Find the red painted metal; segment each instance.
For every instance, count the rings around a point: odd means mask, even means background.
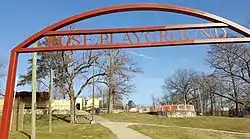
[[[161,47],[168,46],[186,45],[205,44],[211,44],[230,43],[243,43],[250,42],[250,38],[223,38],[221,39],[215,39],[197,40],[186,40],[178,41],[159,42],[155,42],[147,43],[149,42],[134,44],[115,44],[109,45],[111,44],[95,45],[85,45],[65,46],[47,47],[28,48],[23,48],[17,51],[20,53],[38,52],[55,51],[60,51],[79,50],[91,50],[110,49],[131,48],[151,47],[158,47],[163,46]]]
[[[18,58],[18,53],[12,50],[11,52],[10,59],[9,67],[8,72],[8,77],[6,87],[6,91],[4,99],[3,116],[2,114],[1,126],[0,135],[1,139],[8,139],[9,130],[11,117],[12,109],[14,94],[14,90],[16,75],[17,64]]]
[[[46,34],[53,33],[52,31],[56,31],[61,28],[76,22],[86,19],[102,15],[120,12],[133,11],[140,11],[144,10],[151,11],[161,11],[177,13],[188,15],[204,19],[216,23],[222,23],[228,25],[228,29],[229,28],[245,36],[246,37],[250,37],[250,30],[244,27],[233,22],[218,16],[208,13],[188,8],[168,5],[154,4],[133,4],[129,5],[125,5],[113,6],[94,10],[79,14],[58,22],[44,29],[25,40],[16,47],[11,51],[7,82],[6,86],[5,101],[4,100],[3,116],[1,122],[0,135],[1,139],[8,139],[10,122],[13,102],[14,87],[15,81],[17,61],[18,57],[18,53],[24,52],[43,51],[57,51],[69,50],[69,49],[73,50],[94,49],[107,49],[102,46],[92,47],[89,46],[85,48],[81,46],[61,47],[32,48],[26,48],[29,46],[46,35]],[[235,38],[233,39],[216,39],[212,40],[182,41],[177,41],[169,43],[163,45],[178,45],[197,44],[214,43],[237,42],[249,42],[249,38],[241,39]],[[140,48],[141,47],[147,47],[155,45],[161,46],[161,44],[146,43],[148,44],[141,44]],[[123,45],[107,46],[109,49],[114,48],[123,48]],[[135,47],[135,44],[131,45],[126,47]],[[109,32],[113,30],[105,30]]]
[[[212,22],[219,23],[223,23],[228,25],[230,29],[231,29],[247,37],[250,37],[250,30],[244,27],[233,22],[218,16],[208,13],[193,9],[189,8],[176,6],[160,4],[130,4],[128,5],[124,5],[114,6],[103,8],[98,9],[82,13],[68,18],[60,21],[48,27],[33,35],[18,45],[15,49],[19,49],[27,47],[36,41],[41,38],[47,33],[50,31],[55,31],[61,28],[76,22],[90,18],[102,15],[121,12],[130,11],[140,11],[144,10],[151,11],[163,11],[168,12],[179,13],[196,17],[203,19],[205,19]]]
[[[80,30],[74,30],[56,31],[48,31],[50,32],[43,34],[46,36],[50,36],[67,35],[79,35],[98,34],[103,34],[114,33],[118,33],[137,32],[149,32],[156,31],[173,30],[192,29],[212,28],[220,28],[227,27],[229,26],[223,23],[205,23],[203,24],[190,24],[176,25],[158,26],[143,27],[131,28],[121,28],[103,29],[98,29]]]

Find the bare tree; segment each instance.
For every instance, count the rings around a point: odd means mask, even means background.
[[[157,99],[154,94],[151,94],[152,104],[154,107],[157,105]]]
[[[193,92],[195,88],[193,87],[193,83],[195,78],[196,72],[192,70],[182,69],[178,69],[173,75],[165,79],[165,84],[163,85],[163,89],[167,92],[168,92],[171,97],[173,101],[174,102],[188,104],[193,98]]]
[[[210,101],[210,112],[209,112],[211,115],[212,116],[214,115],[215,105],[216,101],[215,103],[216,98],[215,100],[216,97],[215,94],[217,91],[217,86],[216,82],[217,82],[215,75],[214,77],[213,74],[209,74],[211,75],[203,76],[203,85],[205,86],[203,86],[206,91],[206,92],[208,95],[207,100]]]
[[[219,108],[216,104],[216,101],[217,103],[219,97],[227,98],[228,96],[221,94],[221,90],[218,88],[222,86],[221,85],[216,77],[202,73],[202,74],[192,70],[181,69],[183,70],[178,70],[171,76],[165,80],[165,85],[162,87],[170,94],[164,94],[164,96],[163,100],[165,100],[171,97],[173,102],[176,103],[193,104],[195,107],[196,111],[200,113],[205,113],[203,112],[209,113],[214,116],[214,111]]]
[[[240,98],[242,98],[242,90],[241,92],[239,88],[245,88],[242,86],[249,86],[250,82],[250,52],[249,48],[244,45],[240,44],[221,44],[219,45],[212,45],[210,51],[208,51],[208,56],[207,60],[210,66],[215,69],[214,74],[225,84],[227,84],[228,95],[231,100],[235,102],[236,113],[238,116],[239,107],[239,103],[243,104],[243,102],[240,102]]]
[[[103,76],[107,74],[99,69],[94,75],[89,73],[88,69],[93,66],[94,61],[97,61],[99,57],[104,53],[96,51],[95,52],[91,51],[76,52],[70,51],[65,52],[54,52],[50,53],[46,52],[42,53],[38,53],[37,64],[37,76],[38,82],[43,83],[46,87],[46,81],[48,78],[50,69],[54,69],[54,84],[58,91],[63,94],[68,96],[70,100],[70,119],[71,123],[75,123],[76,116],[75,115],[75,101],[86,87],[92,82],[93,77]],[[30,84],[32,75],[31,66],[30,66],[27,74],[21,75],[20,79],[21,79],[18,85]],[[76,82],[81,85],[78,89],[74,85]],[[80,81],[76,80],[80,78]],[[28,61],[31,62],[31,59]]]
[[[235,99],[235,98],[232,92],[233,92],[231,85],[231,82],[225,81],[218,77],[214,74],[201,74],[203,75],[199,75],[198,86],[199,86],[200,104],[201,102],[203,112],[208,113],[210,113],[210,115],[214,115],[215,114],[214,112],[219,110],[221,113],[224,107],[230,107],[230,106],[232,102],[236,103],[236,102],[243,105],[244,104],[243,101],[242,101]]]
[[[103,83],[107,85],[108,89],[108,111],[110,114],[113,110],[114,105],[115,101],[119,100],[118,98],[122,99],[122,96],[126,96],[133,92],[135,88],[135,85],[131,82],[136,73],[141,73],[141,69],[139,68],[138,68],[137,64],[128,53],[127,54],[124,50],[120,49],[121,50],[106,50],[105,53],[101,59],[100,57],[100,63],[103,63],[100,68],[107,73],[102,80],[96,81],[99,83]]]

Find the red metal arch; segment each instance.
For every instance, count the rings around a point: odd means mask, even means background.
[[[250,30],[240,25],[228,20],[210,13],[204,12],[197,10],[189,8],[176,6],[169,5],[155,4],[131,4],[129,5],[124,5],[114,6],[93,10],[76,15],[60,21],[48,27],[33,35],[26,40],[19,44],[15,49],[17,50],[21,48],[25,48],[44,36],[44,35],[50,31],[55,31],[61,28],[79,21],[98,16],[108,14],[121,12],[132,11],[140,11],[144,10],[151,11],[160,11],[178,13],[192,16],[207,20],[212,22],[223,23],[227,25],[231,29],[247,37],[250,37]]]
[[[0,135],[1,139],[8,139],[11,115],[12,111],[14,88],[16,73],[17,64],[18,58],[18,53],[23,52],[19,50],[26,48],[41,38],[50,33],[71,24],[79,21],[97,16],[114,13],[120,12],[133,11],[140,11],[144,10],[151,11],[160,11],[178,13],[192,16],[207,20],[216,23],[223,23],[222,26],[226,25],[229,28],[245,36],[246,37],[250,37],[250,30],[244,27],[233,22],[218,16],[208,13],[193,9],[182,7],[168,5],[156,4],[130,4],[132,5],[127,5],[113,6],[94,10],[82,13],[68,18],[58,22],[48,27],[33,35],[21,43],[11,51],[9,67],[8,72],[8,77],[6,87],[5,99],[4,104],[3,113],[0,131]],[[236,42],[249,42],[249,38],[244,41],[240,39]],[[184,42],[184,44],[193,44],[188,42]],[[229,40],[232,42],[237,41],[233,40]],[[56,49],[59,50],[64,50],[62,49]]]

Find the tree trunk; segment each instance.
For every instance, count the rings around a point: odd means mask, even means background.
[[[113,111],[113,101],[114,97],[113,99],[113,94],[111,89],[109,89],[109,100],[108,105],[109,103],[108,108],[108,113],[112,113]]]
[[[115,108],[115,101],[116,97],[115,99],[115,93],[112,93],[113,97],[112,96],[113,100],[112,102],[113,104],[113,108]]]
[[[221,95],[220,100],[220,116],[223,116],[223,100]]]
[[[239,116],[239,105],[238,101],[235,102],[236,110],[236,116]]]
[[[75,103],[74,96],[71,96],[70,99],[70,122],[71,124],[75,124]]]
[[[199,103],[198,99],[199,97],[195,89],[194,90],[194,96],[197,98],[193,101],[195,101],[195,108],[196,106],[195,110],[197,114],[200,113],[200,109],[202,109],[198,107],[200,106]]]
[[[214,110],[213,103],[213,98],[212,93],[213,95],[212,90],[210,90],[210,113],[212,117],[213,115],[213,110],[214,112],[213,108]]]
[[[208,114],[209,113],[208,109],[208,105],[209,101],[208,103],[209,100],[205,101],[205,113]]]
[[[236,110],[235,108],[236,113],[235,113],[237,117],[239,114],[239,110],[238,97],[238,93],[236,87],[236,82],[233,72],[233,66],[230,62],[229,64],[229,66],[230,76],[232,81],[233,89],[234,96],[236,101],[235,102],[235,106]]]
[[[216,104],[216,98],[213,92],[213,116],[216,116],[217,105]]]
[[[105,102],[105,97],[103,91],[102,94],[102,108],[104,108],[104,102],[105,104],[104,100]]]
[[[238,96],[238,92],[237,92],[235,79],[233,75],[231,75],[232,82],[234,95],[236,101],[235,102],[235,106],[236,110],[235,108],[236,114],[235,112],[236,116],[239,116],[239,109]]]
[[[184,97],[184,105],[187,105],[187,98],[188,100],[187,96],[187,92],[188,91],[184,90],[184,95],[183,93]]]

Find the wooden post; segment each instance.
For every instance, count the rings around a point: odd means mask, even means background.
[[[24,118],[24,113],[25,103],[21,103],[20,107],[21,105],[21,111],[19,112],[20,114],[20,130],[22,131],[23,130]]]
[[[101,88],[101,92],[102,102],[102,106],[101,106],[103,110],[104,106],[104,95],[103,88]]]
[[[109,58],[110,62],[109,64],[110,64],[109,66],[108,77],[109,91],[108,98],[109,96],[108,101],[109,101],[108,104],[108,113],[113,113],[113,101],[114,97],[113,99],[113,94],[112,94],[114,90],[113,89],[113,81],[112,83],[113,79],[112,76],[113,72],[112,74],[113,70],[113,52],[114,51],[110,50],[110,54]]]
[[[32,68],[32,103],[31,101],[32,105],[32,111],[31,126],[31,139],[36,139],[36,85],[37,87],[36,82],[36,63],[37,59],[36,61],[37,52],[35,52],[33,53]],[[37,43],[35,43],[34,46],[34,48],[37,47]]]
[[[19,129],[19,118],[20,104],[20,94],[18,97],[17,104],[14,106],[17,106],[13,108],[16,108],[16,131],[20,130]]]
[[[95,73],[93,72],[95,72],[94,68],[95,64],[95,58],[93,63],[93,67],[92,71],[93,69],[92,73],[93,71],[92,75],[93,73],[92,77],[93,75],[92,82],[92,122],[94,122],[94,110],[95,110],[94,105],[95,103],[94,102],[95,98],[94,100],[95,95],[94,92],[95,94],[94,90],[95,92],[94,87],[94,77]]]
[[[13,118],[15,118],[16,111],[15,110],[15,101],[16,97],[15,99],[16,96],[16,92],[17,80],[18,82],[17,78],[16,76],[16,78],[14,90],[14,97],[13,104],[14,108],[12,108],[12,114],[11,119],[10,130],[12,130],[13,120]],[[15,122],[15,119],[14,120]]]
[[[51,105],[52,101],[52,98],[53,94],[52,96],[53,92],[53,71],[51,68],[50,73],[50,78],[49,93],[49,132],[52,132],[52,109]]]

